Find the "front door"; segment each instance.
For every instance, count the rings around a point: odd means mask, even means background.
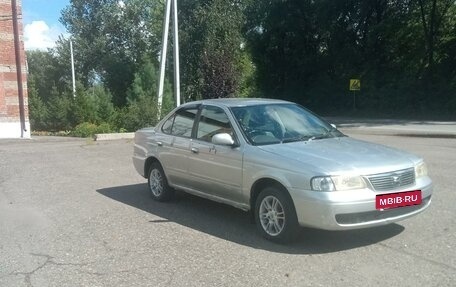
[[[214,135],[220,133],[226,133],[231,134],[234,138],[234,131],[224,110],[219,107],[207,105],[202,107],[201,114],[196,133],[196,137],[191,144],[191,152],[188,170],[191,180],[194,189],[222,198],[237,202],[241,202],[242,174],[242,151],[240,147],[217,145],[213,144],[211,140]]]

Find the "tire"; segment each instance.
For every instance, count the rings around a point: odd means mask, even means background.
[[[153,199],[157,201],[163,202],[171,200],[174,196],[174,190],[169,186],[164,172],[162,167],[157,161],[151,164],[148,175],[148,186],[151,193]]]
[[[299,226],[294,205],[289,195],[282,189],[272,186],[264,189],[259,195],[255,203],[255,221],[257,228],[262,236],[269,240],[280,243],[285,243],[293,241],[299,233]]]

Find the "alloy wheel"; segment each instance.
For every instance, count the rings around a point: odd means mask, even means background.
[[[269,195],[264,198],[261,202],[259,210],[258,209],[259,214],[259,218],[261,225],[263,229],[268,235],[272,236],[276,236],[281,233],[285,226],[285,212],[283,207],[280,201],[275,196]]]
[[[150,189],[154,196],[158,197],[162,194],[163,190],[163,179],[162,175],[158,169],[153,169],[150,173],[150,179],[149,181]]]

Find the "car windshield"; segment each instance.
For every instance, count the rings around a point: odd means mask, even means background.
[[[237,107],[231,108],[233,114],[244,133],[245,136],[252,145],[281,144],[299,141],[307,141],[319,139],[344,136],[343,134],[326,122],[307,110],[298,105],[292,104],[270,104],[266,105],[260,105]]]

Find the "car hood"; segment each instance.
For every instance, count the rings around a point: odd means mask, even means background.
[[[409,168],[413,166],[421,160],[412,154],[396,149],[347,137],[335,138],[270,145],[258,146],[263,152],[271,153],[288,161],[307,166],[312,166],[316,172],[335,175],[339,174],[352,174],[367,175]]]

